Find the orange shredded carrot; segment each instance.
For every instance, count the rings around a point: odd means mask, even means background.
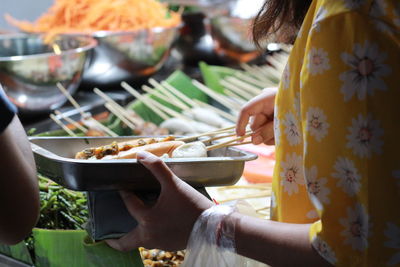
[[[166,5],[154,0],[55,0],[54,5],[49,8],[47,12],[40,17],[36,22],[20,21],[7,14],[5,16],[6,20],[11,24],[26,32],[45,33],[53,36],[63,33],[92,33],[98,31],[129,31],[143,29],[150,29],[156,27],[164,27],[168,28],[177,26],[181,21],[180,15],[176,12],[168,11]]]

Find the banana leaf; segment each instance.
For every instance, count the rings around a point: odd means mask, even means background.
[[[197,99],[206,103],[208,99],[206,95],[195,86],[191,83],[191,78],[189,77],[181,71],[178,70],[173,73],[169,77],[166,81],[168,83],[190,98],[193,99]],[[135,100],[129,107],[134,110],[137,114],[145,120],[152,122],[158,125],[163,122],[163,119],[158,115],[150,108],[138,100]],[[150,96],[154,99],[174,110],[180,112],[181,110],[175,106],[154,96]]]
[[[12,246],[8,246],[3,244],[0,244],[0,254],[2,254],[17,260],[21,262],[23,262],[29,265],[33,265],[33,262],[30,254],[24,242],[21,242],[17,244]]]
[[[224,94],[224,87],[220,84],[220,80],[224,79],[225,77],[234,75],[238,70],[226,67],[209,65],[204,62],[200,62],[199,65],[202,75],[204,81],[207,86],[217,92],[221,94]]]
[[[93,243],[87,235],[86,231],[80,230],[54,230],[34,229],[33,231],[35,254],[35,266],[40,267],[61,267],[86,266],[90,267],[113,266],[122,266],[143,267],[142,259],[138,250],[127,253],[117,251],[109,247],[105,242]]]

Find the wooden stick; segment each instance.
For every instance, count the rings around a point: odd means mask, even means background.
[[[209,142],[217,140],[222,139],[229,137],[236,136],[236,134],[234,130],[230,132],[228,132],[224,135],[220,135],[209,138],[211,139],[201,140],[204,142]],[[246,134],[251,133],[251,131],[247,131]]]
[[[228,202],[235,200],[249,199],[258,198],[267,197],[271,195],[271,192],[263,192],[261,193],[248,195],[246,196],[239,196],[226,199],[218,201],[219,203],[223,203]]]
[[[185,141],[198,139],[199,137],[208,136],[212,136],[230,131],[236,127],[235,125],[233,126],[232,126],[217,130],[204,133],[199,134],[194,136],[185,137],[176,139],[178,141]]]
[[[193,107],[198,107],[196,103],[190,98],[183,93],[179,91],[179,90],[172,86],[168,83],[164,81],[163,80],[162,84],[164,87],[181,99],[186,103],[192,106]]]
[[[230,97],[231,100],[236,103],[242,106],[249,100],[245,99],[239,95],[235,92],[226,88],[225,87],[224,92],[226,95],[226,96]]]
[[[226,146],[224,147],[230,147],[243,145],[252,144],[252,141],[245,141],[247,142],[237,143],[230,144]]]
[[[57,124],[65,131],[71,136],[76,137],[77,137],[75,133],[72,131],[66,126],[57,118],[52,114],[50,114],[50,118]]]
[[[167,114],[172,117],[180,118],[185,120],[189,119],[188,118],[182,114],[175,111],[176,110],[170,109],[171,108],[165,106],[161,103],[149,97],[149,94],[147,100],[155,106]]]
[[[106,103],[105,106],[108,110],[124,123],[132,130],[134,131],[136,128],[136,126],[134,125],[128,120],[114,107],[109,103]]]
[[[83,119],[84,118],[88,116],[87,114],[82,111],[82,107],[79,105],[68,91],[68,90],[64,88],[64,86],[60,83],[58,81],[57,86],[61,92],[65,95],[70,102],[78,111],[81,115]]]
[[[169,103],[182,110],[190,110],[190,108],[189,107],[182,104],[182,102],[175,101],[167,96],[145,85],[142,86],[143,91],[155,96],[156,97]]]
[[[240,80],[235,77],[228,77],[226,80],[237,87],[238,87],[249,93],[254,97],[254,95],[257,95],[262,92],[262,88],[259,88],[252,85],[248,83],[244,82]]]
[[[273,83],[271,82],[262,81],[251,76],[246,73],[242,72],[237,72],[233,75],[236,77],[244,81],[255,85],[260,87],[261,88],[267,87],[273,85]]]
[[[248,100],[252,99],[255,95],[256,94],[251,94],[232,83],[227,80],[222,80],[221,79],[220,84],[225,87],[229,90],[235,93],[241,97],[242,98],[246,100]]]
[[[254,185],[250,184],[248,185],[237,185],[227,186],[219,187],[216,189],[220,191],[224,190],[228,190],[233,189],[231,190],[238,189],[250,189],[267,190],[271,190],[271,183],[268,183],[264,185]]]
[[[235,122],[237,118],[233,115],[220,109],[213,106],[207,103],[202,102],[199,100],[195,99],[194,101],[200,106],[206,108],[207,108],[213,111],[222,117],[230,121],[231,121]]]
[[[94,92],[107,102],[110,103],[111,106],[121,114],[128,120],[133,124],[136,126],[137,125],[141,125],[142,123],[141,121],[129,115],[129,114],[124,107],[123,107],[116,102],[110,97],[99,89],[98,88],[94,88]]]
[[[183,100],[171,92],[165,87],[155,80],[151,78],[150,80],[149,78],[149,83],[157,89],[161,91],[160,92],[168,97],[174,101],[181,104],[181,105],[185,106],[184,110],[190,109],[191,107],[190,103],[188,103]],[[173,89],[177,90],[174,88],[173,88]],[[177,91],[179,92],[178,89]]]
[[[226,147],[228,145],[233,143],[237,141],[244,140],[244,139],[249,137],[254,133],[250,133],[245,135],[244,135],[240,137],[234,138],[228,141],[212,145],[208,146],[207,147],[207,151],[209,151],[220,148]]]
[[[268,82],[272,82],[262,73],[260,73],[260,71],[256,69],[255,69],[247,64],[242,63],[240,66],[250,75],[262,81]]]
[[[149,101],[138,92],[135,89],[125,82],[121,82],[121,86],[127,91],[130,93],[140,101],[147,106],[159,116],[164,120],[169,120],[167,119],[171,118],[162,111],[156,107],[152,105]]]
[[[106,133],[110,136],[114,137],[118,137],[118,135],[110,129],[92,117],[90,117],[86,119],[90,121],[94,124],[102,131]]]
[[[200,90],[215,100],[229,109],[232,110],[240,109],[240,105],[239,107],[226,99],[226,97],[219,94],[214,91],[196,80],[192,80],[192,83]]]
[[[75,126],[74,127],[80,130],[84,133],[88,130],[85,128],[77,122],[66,116],[64,114],[57,110],[55,110],[55,114],[59,116],[66,121],[71,124]]]

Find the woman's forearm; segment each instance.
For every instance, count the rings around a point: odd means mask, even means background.
[[[309,224],[292,224],[276,222],[269,220],[264,220],[242,215],[238,213],[234,213],[227,217],[225,223],[231,224],[235,224],[235,240],[237,253],[247,257],[255,259],[275,267],[276,266],[332,266],[327,262],[312,248],[308,234],[310,226]]]
[[[39,198],[38,185],[36,171],[31,150],[25,134],[18,118],[15,116],[12,122],[4,132],[0,136],[0,145],[3,157],[0,158],[0,212],[1,216],[0,225],[0,243],[14,244],[20,241],[27,236],[36,223],[39,211]]]

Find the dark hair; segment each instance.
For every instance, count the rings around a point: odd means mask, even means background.
[[[294,41],[295,36],[303,21],[312,0],[266,0],[261,10],[256,17],[254,21],[252,30],[254,42],[259,46],[260,41],[275,33],[279,36],[280,41],[282,41],[290,43]]]

